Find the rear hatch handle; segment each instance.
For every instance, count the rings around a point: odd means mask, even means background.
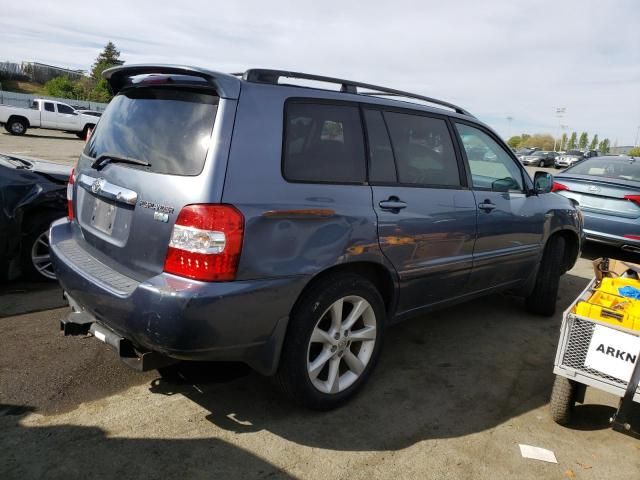
[[[78,179],[78,184],[93,194],[102,197],[109,199],[113,201],[130,205],[135,205],[138,198],[137,192],[114,184],[103,178],[98,178],[85,174],[81,174]]]

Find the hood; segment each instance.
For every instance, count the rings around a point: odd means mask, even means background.
[[[23,156],[0,154],[0,157],[4,157],[10,159],[20,159],[30,163],[31,165],[30,171],[40,173],[48,176],[58,181],[66,183],[71,173],[72,166],[52,162]]]

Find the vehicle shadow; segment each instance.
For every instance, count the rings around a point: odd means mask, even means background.
[[[324,413],[312,412],[293,406],[273,389],[268,379],[231,365],[189,364],[178,366],[170,378],[160,378],[151,383],[151,392],[167,395],[181,394],[209,411],[207,419],[219,427],[238,433],[267,430],[291,441],[313,447],[343,450],[373,451],[402,449],[424,439],[458,437],[486,430],[548,403],[553,377],[552,373],[562,312],[587,284],[588,279],[566,274],[562,280],[557,314],[551,319],[525,314],[521,299],[504,295],[496,295],[408,321],[387,330],[382,358],[370,382],[355,399],[336,411]]]
[[[35,282],[23,280],[18,281],[0,282],[0,318],[46,310],[66,306],[67,302],[62,295],[62,290],[60,286],[57,282]]]
[[[44,427],[29,427],[20,425],[18,416],[0,418],[3,433],[0,437],[0,477],[4,480],[23,480],[35,478],[60,479],[78,478],[101,479],[119,478],[123,479],[200,478],[204,479],[257,478],[284,479],[293,478],[279,468],[248,452],[217,438],[191,439],[159,439],[110,437],[101,428],[64,425]],[[0,405],[0,412],[9,405]]]

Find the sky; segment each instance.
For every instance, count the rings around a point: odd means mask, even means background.
[[[126,63],[170,63],[195,65],[225,72],[243,71],[250,67],[279,68],[357,80],[435,97],[458,104],[496,129],[504,138],[523,132],[560,134],[563,129],[610,137],[612,145],[633,145],[640,129],[640,0],[510,0],[391,1],[371,0],[366,2],[257,0],[218,1],[112,0],[108,2],[61,0],[54,2],[23,0],[3,4],[0,19],[0,61],[32,61],[88,70],[103,46],[113,40]],[[566,108],[563,119],[556,116],[556,108]]]

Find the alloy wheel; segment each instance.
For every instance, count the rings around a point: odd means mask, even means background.
[[[31,260],[34,267],[40,274],[49,279],[54,279],[56,278],[52,263],[50,256],[49,233],[48,230],[38,236],[31,249]]]
[[[307,371],[310,379],[315,388],[326,394],[335,394],[346,390],[362,375],[370,361],[375,347],[377,334],[377,323],[375,313],[370,303],[360,296],[346,296],[333,303],[320,317],[315,326],[311,335],[307,351]]]

